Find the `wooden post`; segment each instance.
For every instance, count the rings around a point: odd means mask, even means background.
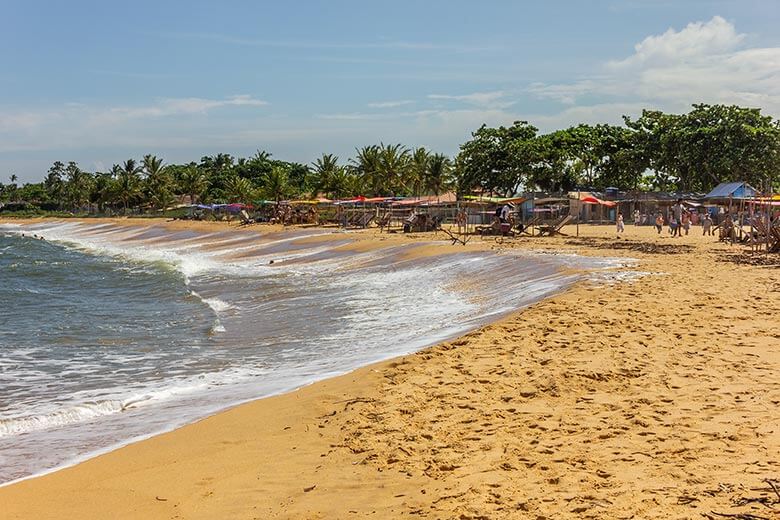
[[[582,211],[580,210],[582,209],[581,202],[581,195],[579,190],[578,189],[577,196],[577,206],[576,235],[578,238],[579,234],[579,222]]]

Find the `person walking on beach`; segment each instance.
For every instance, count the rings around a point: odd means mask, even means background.
[[[691,218],[689,213],[688,212],[684,212],[682,216],[682,226],[685,231],[685,233],[686,237],[689,233],[690,228],[691,224]]]
[[[712,226],[713,222],[711,217],[708,212],[703,215],[702,222],[703,235],[712,235]]]
[[[635,210],[633,214],[634,222],[634,226],[639,226],[640,224],[640,213],[638,209],[636,210]]]
[[[499,219],[501,223],[508,223],[509,221],[509,217],[511,209],[509,205],[508,204],[504,204],[500,211],[499,215]]]
[[[664,220],[662,215],[659,211],[655,219],[655,226],[659,235],[661,234],[663,226]]]
[[[670,233],[672,237],[677,236],[679,228],[678,223],[678,221],[675,217],[674,213],[672,213],[671,215],[670,213],[669,226],[669,233]]]
[[[680,198],[674,206],[672,206],[672,221],[675,225],[672,236],[681,236],[681,229],[683,211],[684,211],[682,202],[684,201]]]
[[[616,221],[617,233],[619,234],[624,232],[625,230],[624,225],[624,221],[623,217],[621,213],[618,213]]]

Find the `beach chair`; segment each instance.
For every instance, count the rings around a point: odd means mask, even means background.
[[[240,213],[240,217],[241,221],[240,225],[243,226],[253,224],[255,223],[255,220],[251,218],[250,217],[246,211],[247,210],[241,210]]]
[[[572,215],[568,215],[563,217],[557,221],[549,225],[538,226],[539,232],[539,236],[553,236],[558,234],[565,235],[565,234],[561,232],[561,229],[570,222],[574,220],[574,218]]]
[[[392,216],[392,211],[387,211],[379,218],[378,223],[379,228],[383,231],[387,228],[389,229],[390,227]]]
[[[365,213],[361,214],[357,220],[356,225],[359,227],[365,228],[369,226],[369,224],[375,219],[375,215],[372,211],[371,213]]]
[[[523,229],[522,233],[533,235],[533,228],[537,227],[542,223],[542,219],[538,216],[534,216],[534,217],[524,224],[523,225]]]
[[[475,232],[480,235],[485,236],[493,235],[497,235],[501,233],[501,225],[500,221],[496,218],[492,224],[488,226],[475,226]]]
[[[750,223],[751,229],[748,235],[748,241],[753,249],[767,243],[771,238],[771,232],[762,220],[757,218],[752,218]]]
[[[780,252],[780,225],[774,225],[769,228],[770,237],[769,252],[773,252],[777,253]]]

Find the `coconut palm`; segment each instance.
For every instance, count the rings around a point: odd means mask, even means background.
[[[145,186],[152,208],[159,208],[164,209],[174,201],[173,190],[173,183],[171,177],[163,166],[163,160],[153,155],[148,154],[142,159],[143,171],[146,175],[145,182]]]
[[[361,179],[362,183],[370,192],[366,194],[379,195],[383,192],[385,179],[382,178],[379,165],[380,159],[379,155],[380,147],[376,145],[370,145],[356,150],[357,154],[355,158],[350,160],[350,169],[355,175]]]
[[[65,190],[68,200],[73,207],[80,207],[88,203],[92,185],[92,178],[90,174],[80,169],[76,163],[71,161],[66,168],[66,183]]]
[[[282,166],[274,166],[269,173],[265,175],[263,190],[265,198],[278,202],[284,199],[289,194],[289,188],[287,172]]]
[[[349,169],[340,166],[331,176],[329,179],[328,192],[332,198],[342,198],[352,196],[360,193],[360,178]]]
[[[143,171],[148,179],[149,177],[153,178],[161,175],[163,168],[163,160],[151,154],[148,154],[143,157],[142,163],[142,167]]]
[[[194,204],[199,201],[207,185],[206,177],[196,164],[192,163],[181,171],[178,181],[180,192],[189,195],[191,204]]]
[[[429,160],[430,154],[425,148],[421,147],[414,150],[411,155],[405,175],[401,177],[402,184],[406,191],[413,195],[418,196],[422,194],[425,179],[429,164]]]
[[[124,162],[122,166],[114,165],[112,170],[115,180],[116,193],[119,199],[123,202],[124,212],[126,215],[128,207],[128,203],[140,194],[140,181],[139,174],[143,169],[137,165],[135,159],[129,159]]]
[[[94,175],[89,201],[97,205],[99,211],[103,211],[106,205],[111,199],[113,195],[113,181],[111,173],[96,172]]]
[[[247,179],[233,175],[226,180],[225,185],[225,191],[230,202],[249,203],[254,199],[254,190],[251,182]]]
[[[314,173],[316,177],[316,190],[320,192],[328,194],[330,191],[330,185],[334,176],[341,168],[338,164],[338,157],[331,154],[324,154],[312,163]]]
[[[383,180],[383,191],[397,192],[403,189],[403,178],[407,171],[410,156],[409,150],[400,144],[390,145],[380,144],[378,168],[377,176]]]
[[[442,154],[437,153],[430,156],[428,162],[427,168],[425,172],[423,185],[426,192],[438,196],[449,188],[452,182],[452,164],[449,158]]]

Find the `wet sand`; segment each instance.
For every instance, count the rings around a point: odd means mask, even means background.
[[[560,253],[638,258],[636,270],[650,275],[606,285],[582,282],[569,291],[463,337],[393,361],[381,363],[277,397],[256,401],[52,474],[0,489],[0,510],[6,518],[551,518],[719,518],[715,513],[777,518],[780,500],[765,479],[780,480],[780,279],[778,267],[739,263],[741,248],[716,243],[695,227],[689,237],[675,238],[632,226],[617,240],[611,226],[580,226],[580,237],[569,237],[472,240],[467,246],[442,246],[443,250],[505,249],[514,247]],[[359,251],[379,242],[405,244],[426,236],[380,235],[374,230],[349,234]],[[173,222],[170,229],[224,230],[224,224]]]

